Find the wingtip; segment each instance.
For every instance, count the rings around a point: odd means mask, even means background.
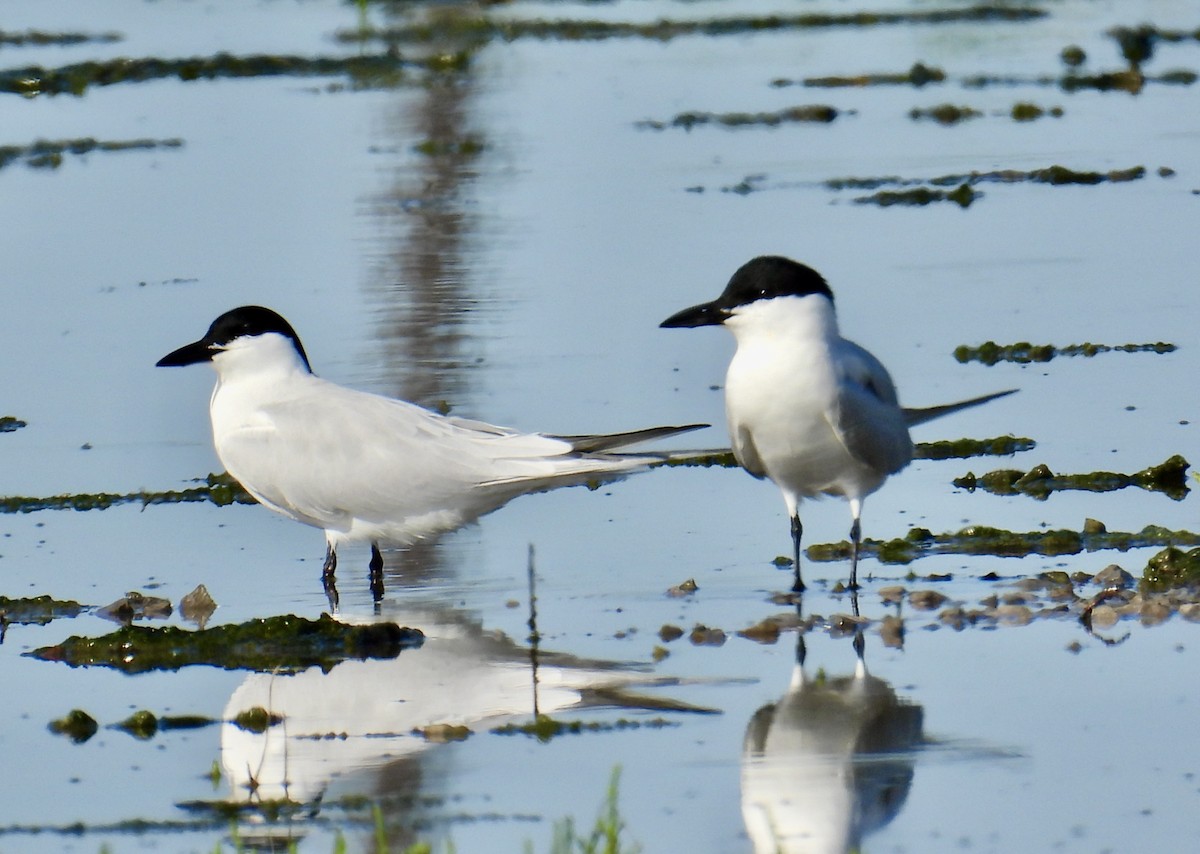
[[[1013,388],[950,404],[925,408],[913,409],[907,408],[903,410],[906,422],[909,427],[915,426],[937,418],[980,405],[1014,394],[1020,390]]]

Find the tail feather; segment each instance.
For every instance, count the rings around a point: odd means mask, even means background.
[[[1016,393],[1017,389],[1010,389],[950,404],[916,409],[904,408],[903,412],[906,422],[909,427],[915,426],[937,418],[979,405]]]
[[[692,424],[680,426],[663,426],[611,434],[560,436],[553,437],[570,443],[575,452],[582,454],[604,453],[625,448],[639,443],[692,431],[711,426],[707,424]]]

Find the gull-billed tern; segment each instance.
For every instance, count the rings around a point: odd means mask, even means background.
[[[370,541],[372,592],[382,597],[382,542],[404,545],[461,527],[522,494],[568,485],[604,481],[648,467],[671,455],[658,453],[621,453],[629,445],[709,425],[668,426],[608,435],[562,436],[520,432],[482,422],[441,415],[407,402],[340,386],[314,375],[298,335],[284,318],[266,307],[244,306],[219,315],[202,338],[159,359],[158,367],[210,362],[218,375],[209,406],[215,451],[228,472],[261,504],[289,518],[324,530],[327,546],[322,576],[332,605],[336,606],[335,570],[338,545],[351,541]]]
[[[857,565],[861,542],[860,514],[864,499],[910,462],[914,453],[908,427],[1013,393],[1011,389],[951,404],[923,409],[901,408],[891,376],[875,356],[839,334],[832,292],[820,274],[806,265],[779,256],[760,256],[739,267],[718,299],[682,310],[659,324],[666,328],[724,325],[734,334],[737,346],[728,368],[725,387],[726,414],[734,457],[752,476],[770,479],[781,489],[791,523],[796,591],[804,590],[800,569],[801,523],[798,510],[801,499],[828,495],[846,498],[852,515],[850,587],[857,588]]]

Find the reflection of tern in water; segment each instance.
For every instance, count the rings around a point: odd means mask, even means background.
[[[810,676],[804,669],[804,646],[800,644],[788,691],[781,699],[758,710],[748,724],[743,749],[742,776],[742,806],[744,820],[755,851],[782,854],[857,851],[864,836],[889,823],[900,811],[911,787],[916,749],[922,745],[923,708],[898,697],[889,683],[868,673],[862,652],[864,646],[861,627],[854,637],[858,658],[854,675],[841,677]]]
[[[413,767],[398,776],[387,771],[398,763],[425,766],[443,755],[414,731],[443,724],[468,727],[477,732],[514,720],[529,720],[533,709],[530,651],[501,634],[484,631],[478,625],[445,613],[406,613],[404,621],[421,626],[427,637],[423,645],[388,661],[344,662],[325,674],[316,667],[293,676],[250,674],[235,690],[225,708],[221,739],[221,764],[235,802],[286,800],[303,804],[318,804],[328,786],[340,776],[365,771],[377,776],[368,786],[384,796],[404,784],[403,794],[422,776]],[[582,659],[542,650],[538,653],[537,700],[542,715],[599,706],[629,709],[703,712],[712,711],[635,691],[675,684],[680,680],[659,677],[623,663]],[[261,734],[244,730],[231,722],[238,713],[260,706],[284,719]]]

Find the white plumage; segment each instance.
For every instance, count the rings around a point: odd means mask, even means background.
[[[734,335],[738,346],[729,366],[725,386],[727,421],[736,460],[755,477],[771,479],[782,491],[792,528],[796,590],[803,590],[799,559],[802,528],[798,510],[801,499],[827,494],[847,499],[853,520],[850,535],[852,551],[850,586],[857,587],[856,569],[861,541],[861,510],[864,499],[910,462],[914,451],[909,426],[1013,393],[1008,391],[930,409],[909,410],[900,406],[893,381],[881,362],[864,348],[840,336],[830,287],[815,270],[786,258],[763,255],[738,269],[718,299],[680,311],[662,323],[663,328],[725,325]]]
[[[604,436],[561,437],[520,432],[480,422],[440,415],[407,402],[343,387],[313,375],[298,336],[281,316],[268,309],[248,305],[218,316],[203,338],[160,359],[159,366],[180,366],[209,360],[218,376],[209,406],[215,449],[226,470],[259,502],[284,516],[324,530],[327,544],[324,574],[330,589],[339,545],[350,541],[371,541],[373,585],[382,570],[379,542],[404,545],[458,528],[499,507],[517,495],[572,484],[608,480],[653,465],[667,455],[619,453],[630,444],[705,426],[664,427]]]

